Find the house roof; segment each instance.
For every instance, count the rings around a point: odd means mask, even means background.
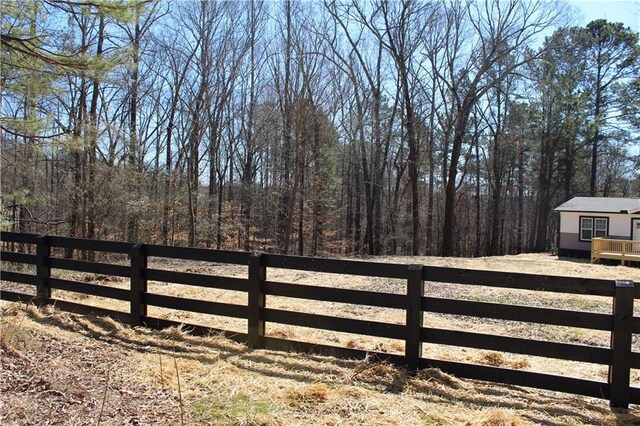
[[[640,199],[632,198],[591,197],[574,197],[556,208],[555,211],[564,212],[586,212],[609,213],[626,213],[624,214],[640,213]]]

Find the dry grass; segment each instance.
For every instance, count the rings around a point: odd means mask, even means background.
[[[142,423],[147,424],[180,424],[180,406],[182,400],[185,424],[273,425],[344,424],[506,425],[543,424],[625,424],[640,421],[635,409],[624,415],[612,414],[605,401],[547,392],[459,379],[435,369],[427,369],[412,375],[401,369],[372,360],[354,361],[320,356],[249,349],[218,336],[194,337],[177,328],[157,331],[142,328],[134,329],[111,320],[74,315],[47,308],[39,309],[2,301],[3,333],[10,332],[9,345],[2,344],[2,382],[0,422],[6,424],[98,424]],[[178,375],[182,397],[178,394]]]
[[[298,408],[308,406],[317,406],[323,403],[327,400],[329,391],[327,385],[323,383],[316,383],[312,384],[306,384],[296,388],[288,390],[286,397],[290,406]]]
[[[524,420],[518,416],[513,414],[512,412],[499,409],[491,409],[481,416],[481,419],[475,422],[467,422],[464,426],[526,426],[532,424]]]
[[[138,422],[149,423],[161,418],[172,422],[174,418],[173,409],[168,409],[168,403],[173,404],[173,396],[152,387],[141,386],[135,375],[130,374],[132,370],[125,348],[89,337],[90,334],[108,336],[120,330],[127,334],[126,327],[106,320],[79,318],[47,308],[41,310],[8,303],[2,303],[2,342],[0,346],[2,369],[0,373],[0,401],[2,405],[0,423],[9,425],[16,424],[116,424]],[[88,333],[83,336],[77,332],[83,329]]]
[[[39,309],[2,302],[2,366],[0,424],[119,424],[128,423],[181,424],[181,413],[185,424],[285,425],[294,424],[423,424],[427,425],[622,424],[640,423],[635,409],[626,414],[611,413],[605,401],[550,392],[459,379],[432,368],[413,375],[390,365],[369,360],[357,361],[258,350],[254,351],[218,336],[192,337],[177,327],[158,332],[145,329],[133,329],[111,320],[72,315],[49,308]],[[640,280],[640,269],[561,261],[547,255],[524,255],[499,258],[462,259],[418,258],[389,258],[380,260],[473,268]],[[608,347],[609,333],[585,330],[430,314],[425,317],[425,326]],[[606,366],[436,345],[425,345],[424,354],[428,357],[606,380]],[[428,292],[436,296],[604,312],[611,312],[611,299],[589,296],[560,296],[556,294],[428,283]],[[270,336],[363,349],[402,353],[405,345],[400,341],[270,324],[266,328]],[[405,312],[397,310],[271,297],[267,298],[268,307],[402,324]],[[398,293],[406,291],[404,281],[269,269],[269,280]],[[149,289],[160,294],[246,305],[245,293],[152,282]],[[246,321],[150,307],[150,314],[168,319],[245,332]],[[202,262],[152,261],[151,267],[246,278],[246,268]],[[55,297],[127,312],[128,303],[54,290]],[[66,272],[65,278],[127,289],[128,281],[118,278]],[[640,382],[639,372],[633,371],[632,380]]]

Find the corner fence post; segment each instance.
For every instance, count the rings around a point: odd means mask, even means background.
[[[131,305],[130,310],[130,324],[134,327],[143,325],[144,318],[147,316],[147,306],[145,302],[145,294],[147,291],[147,283],[145,271],[147,267],[147,260],[144,244],[136,244],[131,247],[130,253],[131,267],[130,285],[131,289],[130,298]]]
[[[51,275],[51,269],[49,265],[49,259],[51,251],[47,235],[41,235],[36,238],[36,294],[37,294],[35,302],[38,306],[50,304],[51,290],[49,283],[49,279]]]
[[[266,298],[264,293],[263,284],[266,279],[266,268],[262,263],[262,254],[258,253],[252,253],[249,258],[249,264],[248,279],[249,283],[248,296],[248,343],[250,348],[255,349],[263,347],[263,339],[265,332],[265,324],[262,315],[262,310],[265,306],[265,302]]]
[[[422,354],[421,329],[423,325],[422,298],[424,293],[424,282],[422,278],[423,265],[410,265],[408,270],[407,289],[406,320],[406,325],[405,360],[410,371],[414,371],[419,369],[420,361]]]
[[[632,341],[633,323],[634,282],[627,280],[615,280],[615,293],[613,303],[613,311],[614,323],[611,338],[612,361],[609,370],[608,378],[610,386],[610,406],[614,408],[628,408],[630,400],[630,386],[631,350]]]

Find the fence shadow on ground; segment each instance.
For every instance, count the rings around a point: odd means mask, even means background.
[[[510,385],[502,385],[472,380],[463,381],[434,369],[423,370],[414,374],[381,361],[340,359],[305,354],[295,355],[278,351],[254,350],[218,335],[206,336],[193,336],[174,327],[160,331],[141,327],[133,329],[129,326],[108,318],[62,313],[50,308],[40,309],[29,306],[20,308],[29,318],[37,322],[118,346],[125,350],[148,354],[150,350],[163,356],[192,360],[207,365],[212,365],[222,361],[247,372],[305,383],[319,383],[361,386],[376,391],[399,394],[409,392],[419,400],[433,404],[454,402],[480,409],[491,407],[513,410],[517,412],[527,410],[521,416],[533,422],[559,426],[566,424],[568,418],[587,424],[593,424],[593,418],[589,412],[607,416],[618,425],[640,424],[640,416],[633,410],[610,411],[604,404],[591,403],[582,398]]]

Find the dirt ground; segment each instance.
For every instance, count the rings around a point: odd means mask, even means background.
[[[563,258],[547,253],[524,253],[526,254],[485,257],[466,258],[425,257],[393,256],[380,258],[376,261],[412,264],[413,263],[438,266],[512,272],[517,272],[537,274],[595,278],[604,279],[628,279],[636,281],[640,281],[640,268],[616,265],[608,266],[609,265],[592,264],[586,259]]]
[[[49,308],[38,309],[1,301],[2,314],[0,414],[1,424],[397,424],[453,425],[590,424],[640,424],[639,413],[634,406],[628,413],[612,413],[606,401],[552,392],[457,379],[435,370],[424,371],[415,376],[384,364],[251,349],[216,336],[196,338],[174,328],[160,332],[131,328],[111,320],[72,315]],[[381,262],[411,263],[479,269],[640,281],[640,268],[598,265],[541,254],[469,259],[392,257],[374,259]],[[607,347],[610,333],[459,316],[427,314],[424,319],[426,326]],[[611,312],[611,298],[566,295],[436,283],[427,283],[427,294],[432,296],[560,308],[594,312]],[[435,345],[424,345],[424,356],[557,374],[606,381],[606,368],[598,365]],[[405,292],[405,282],[398,280],[270,269],[268,280],[397,293]],[[398,310],[273,297],[267,297],[267,307],[403,324],[405,314]],[[267,335],[325,344],[402,353],[403,342],[273,324],[267,324]],[[247,294],[151,281],[148,291],[188,298],[245,304]],[[245,332],[246,321],[150,307],[150,315],[174,320]],[[149,266],[154,268],[246,278],[246,267],[152,259]],[[54,270],[56,276],[103,285],[126,288],[129,280]],[[126,311],[129,304],[54,290],[54,297]],[[637,387],[640,383],[640,372],[633,370],[632,380]],[[634,349],[640,352],[640,342],[634,341]],[[2,282],[5,290],[16,286]]]

